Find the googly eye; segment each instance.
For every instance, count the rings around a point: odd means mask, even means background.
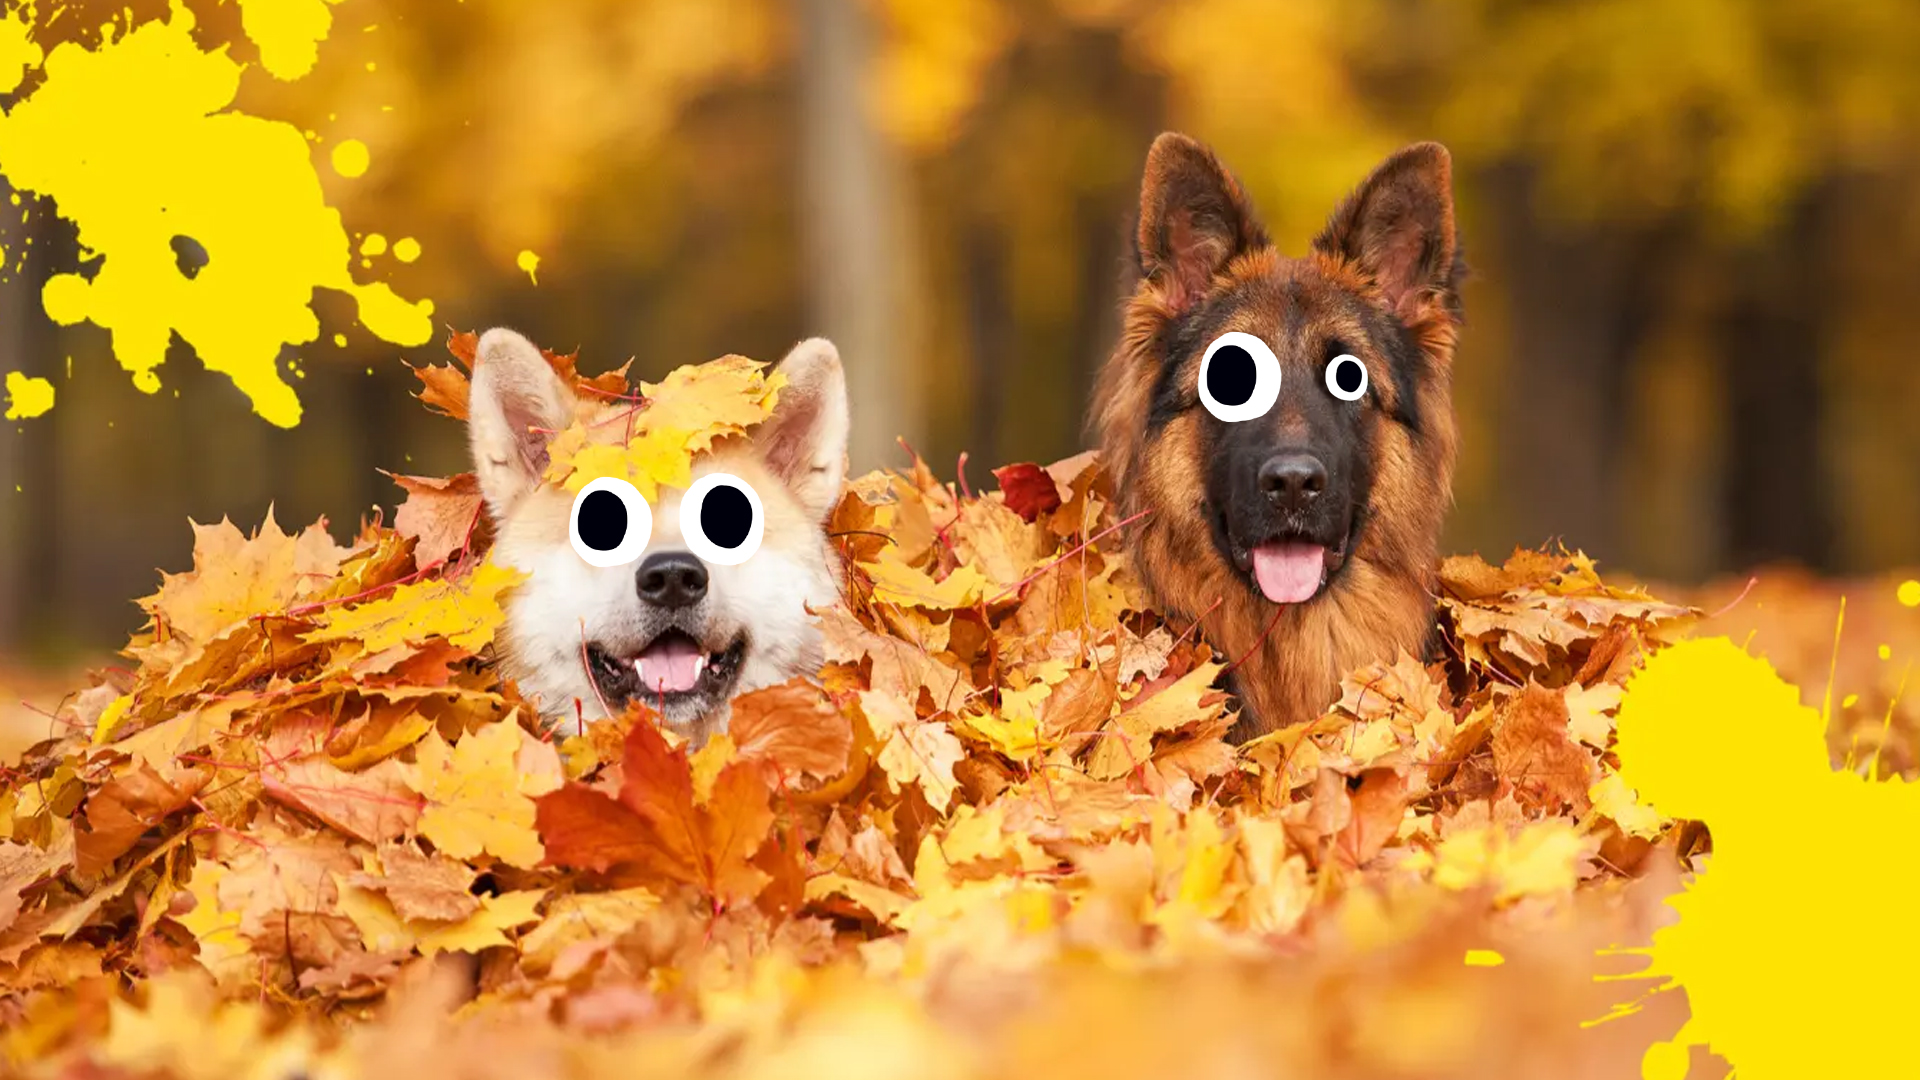
[[[1368,385],[1368,373],[1364,363],[1351,354],[1340,354],[1330,360],[1325,369],[1325,380],[1328,391],[1337,398],[1348,401],[1358,401],[1366,392]]]
[[[703,561],[724,565],[736,565],[749,559],[761,545],[765,524],[764,508],[756,492],[743,480],[726,473],[713,473],[702,477],[689,488],[681,504],[681,532],[690,550]]]
[[[1201,360],[1198,395],[1208,411],[1217,419],[1227,422],[1239,422],[1264,416],[1277,401],[1281,382],[1281,365],[1266,343],[1254,335],[1236,331],[1223,334],[1212,342]]]
[[[585,562],[598,567],[610,567],[630,563],[641,555],[649,542],[652,524],[650,507],[630,482],[615,477],[601,477],[587,484],[576,496],[572,506],[570,524],[570,540],[575,551]]]

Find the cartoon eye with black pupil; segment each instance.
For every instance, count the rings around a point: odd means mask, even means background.
[[[703,561],[725,565],[736,565],[749,559],[760,547],[765,525],[764,509],[756,492],[740,478],[726,473],[713,473],[700,478],[689,489],[681,504],[681,530],[690,550]]]
[[[1201,402],[1214,417],[1225,422],[1239,422],[1264,416],[1277,400],[1281,381],[1281,369],[1277,358],[1266,343],[1254,335],[1235,331],[1223,334],[1212,342],[1201,360],[1198,389]]]
[[[1353,355],[1342,353],[1329,360],[1325,370],[1326,388],[1337,398],[1348,401],[1357,401],[1365,394],[1368,387],[1368,375],[1366,365]]]
[[[587,484],[575,497],[570,513],[570,539],[575,552],[589,564],[600,567],[623,565],[637,559],[649,542],[651,530],[651,511],[646,501],[628,481],[613,477],[601,477]]]

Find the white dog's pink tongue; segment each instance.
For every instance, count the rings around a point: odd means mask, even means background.
[[[1252,551],[1254,576],[1263,595],[1274,603],[1300,603],[1312,598],[1321,583],[1324,566],[1324,548],[1320,545],[1294,541],[1260,545]]]
[[[667,637],[647,647],[635,660],[636,668],[642,683],[647,691],[655,693],[675,693],[691,690],[697,682],[703,666],[704,654],[695,642],[675,634]]]

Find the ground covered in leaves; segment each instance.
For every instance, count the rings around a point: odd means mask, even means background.
[[[848,565],[845,605],[822,613],[830,661],[818,677],[741,698],[728,733],[693,753],[644,713],[542,731],[529,704],[492,672],[487,650],[515,575],[490,562],[473,478],[395,477],[408,495],[393,523],[366,522],[344,547],[324,528],[197,526],[195,564],[141,601],[152,622],[126,649],[134,667],[101,673],[59,707],[57,732],[10,763],[0,807],[0,1047],[14,1070],[54,1076],[659,1076],[663,1077],[1634,1076],[1648,1043],[1672,1035],[1686,1008],[1674,992],[1615,1022],[1583,1027],[1652,987],[1594,979],[1637,967],[1603,947],[1644,943],[1705,832],[1643,809],[1612,773],[1612,713],[1637,658],[1687,629],[1696,612],[1606,583],[1579,554],[1518,552],[1503,565],[1451,558],[1442,573],[1446,659],[1430,666],[1405,655],[1350,674],[1339,703],[1317,722],[1233,747],[1231,702],[1211,687],[1226,665],[1190,627],[1161,621],[1129,571],[1096,459],[999,469],[991,492],[939,481],[923,463],[852,482],[831,524]],[[465,372],[450,365],[422,370],[426,400],[456,417],[464,412]],[[642,390],[649,410],[701,392],[703,367]]]

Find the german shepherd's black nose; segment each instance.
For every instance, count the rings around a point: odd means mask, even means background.
[[[685,552],[662,552],[646,557],[636,572],[637,590],[641,598],[648,603],[662,608],[675,609],[694,606],[704,598],[708,585],[708,573],[704,565],[694,556]]]
[[[1282,510],[1303,512],[1327,486],[1327,470],[1316,456],[1303,453],[1287,453],[1269,458],[1260,468],[1258,478],[1261,491],[1269,501]]]

